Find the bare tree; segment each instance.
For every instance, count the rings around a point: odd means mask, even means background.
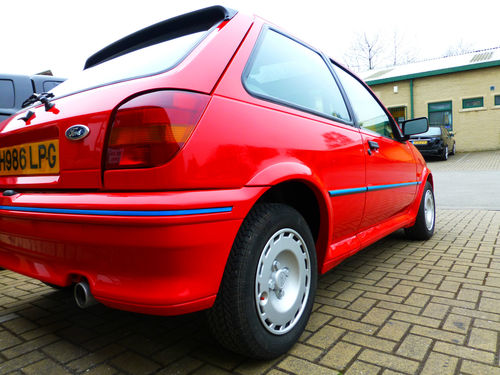
[[[465,43],[463,39],[460,39],[454,44],[448,47],[447,51],[441,56],[443,57],[447,57],[459,55],[467,53],[472,51],[473,49],[472,45],[470,43],[466,42]]]
[[[415,48],[407,41],[405,37],[396,30],[394,30],[392,36],[392,52],[391,65],[406,64],[411,63],[416,61],[416,56],[417,54]]]
[[[356,71],[371,70],[377,66],[382,57],[383,47],[378,34],[372,37],[368,36],[366,32],[357,34],[349,50],[344,57],[345,62],[348,67]]]

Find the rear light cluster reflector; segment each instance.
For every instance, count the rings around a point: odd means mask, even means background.
[[[209,101],[210,96],[197,93],[182,91],[168,91],[152,92],[138,96],[121,105],[117,110],[112,121],[105,158],[105,169],[148,168],[163,165],[173,158],[186,143],[200,119]]]

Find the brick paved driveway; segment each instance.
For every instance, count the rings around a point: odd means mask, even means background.
[[[409,242],[398,232],[361,252],[320,278],[313,314],[302,338],[289,354],[271,362],[252,362],[219,348],[208,335],[202,313],[179,317],[153,317],[117,311],[99,305],[83,311],[77,308],[66,291],[56,291],[34,280],[6,271],[0,271],[0,374],[174,374],[338,374],[471,374],[500,374],[500,211],[460,210],[439,210],[436,235],[428,242]]]

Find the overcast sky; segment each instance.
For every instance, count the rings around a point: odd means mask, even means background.
[[[297,37],[321,49],[335,59],[341,62],[355,35],[364,32],[370,35],[390,36],[395,31],[405,39],[408,48],[416,51],[418,59],[438,57],[460,40],[477,50],[500,46],[498,0],[452,1],[427,0],[411,1],[374,0],[370,1],[352,0],[343,1],[309,0],[298,1],[292,0],[221,0],[217,1],[187,0],[176,1],[164,0],[87,0],[83,1],[63,0],[34,1],[30,0],[1,0],[0,41],[0,73],[32,74],[51,69],[56,76],[67,77],[81,70],[87,57],[112,42],[143,27],[183,13],[216,4],[224,5],[247,13],[256,14],[276,24]]]

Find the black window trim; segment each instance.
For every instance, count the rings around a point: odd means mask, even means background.
[[[349,107],[352,111],[352,115],[354,119],[355,125],[357,128],[362,129],[358,119],[355,113],[352,109],[353,108],[345,91],[342,85],[333,68],[335,66],[343,71],[361,84],[367,91],[375,100],[387,116],[392,128],[395,135],[395,139],[378,133],[376,133],[385,138],[398,141],[404,143],[408,140],[403,136],[402,131],[397,123],[393,118],[389,111],[372,91],[367,84],[355,75],[350,72],[340,64],[336,62],[331,58],[329,58],[329,62],[332,66],[332,70],[341,87],[342,87],[342,91],[345,95],[345,99],[348,103]]]
[[[311,114],[350,126],[356,127],[352,111],[343,92],[343,88],[339,84],[338,80],[334,75],[325,55],[313,47],[302,41],[272,26],[266,24],[262,28],[256,42],[246,63],[241,76],[241,83],[247,93],[251,96],[262,100],[294,109]],[[351,121],[346,120],[310,109],[302,106],[272,97],[254,92],[246,86],[246,79],[248,78],[249,72],[256,58],[256,56],[263,42],[265,36],[268,31],[273,31],[296,42],[314,52],[320,56],[330,72],[340,91],[350,117],[351,117]]]

